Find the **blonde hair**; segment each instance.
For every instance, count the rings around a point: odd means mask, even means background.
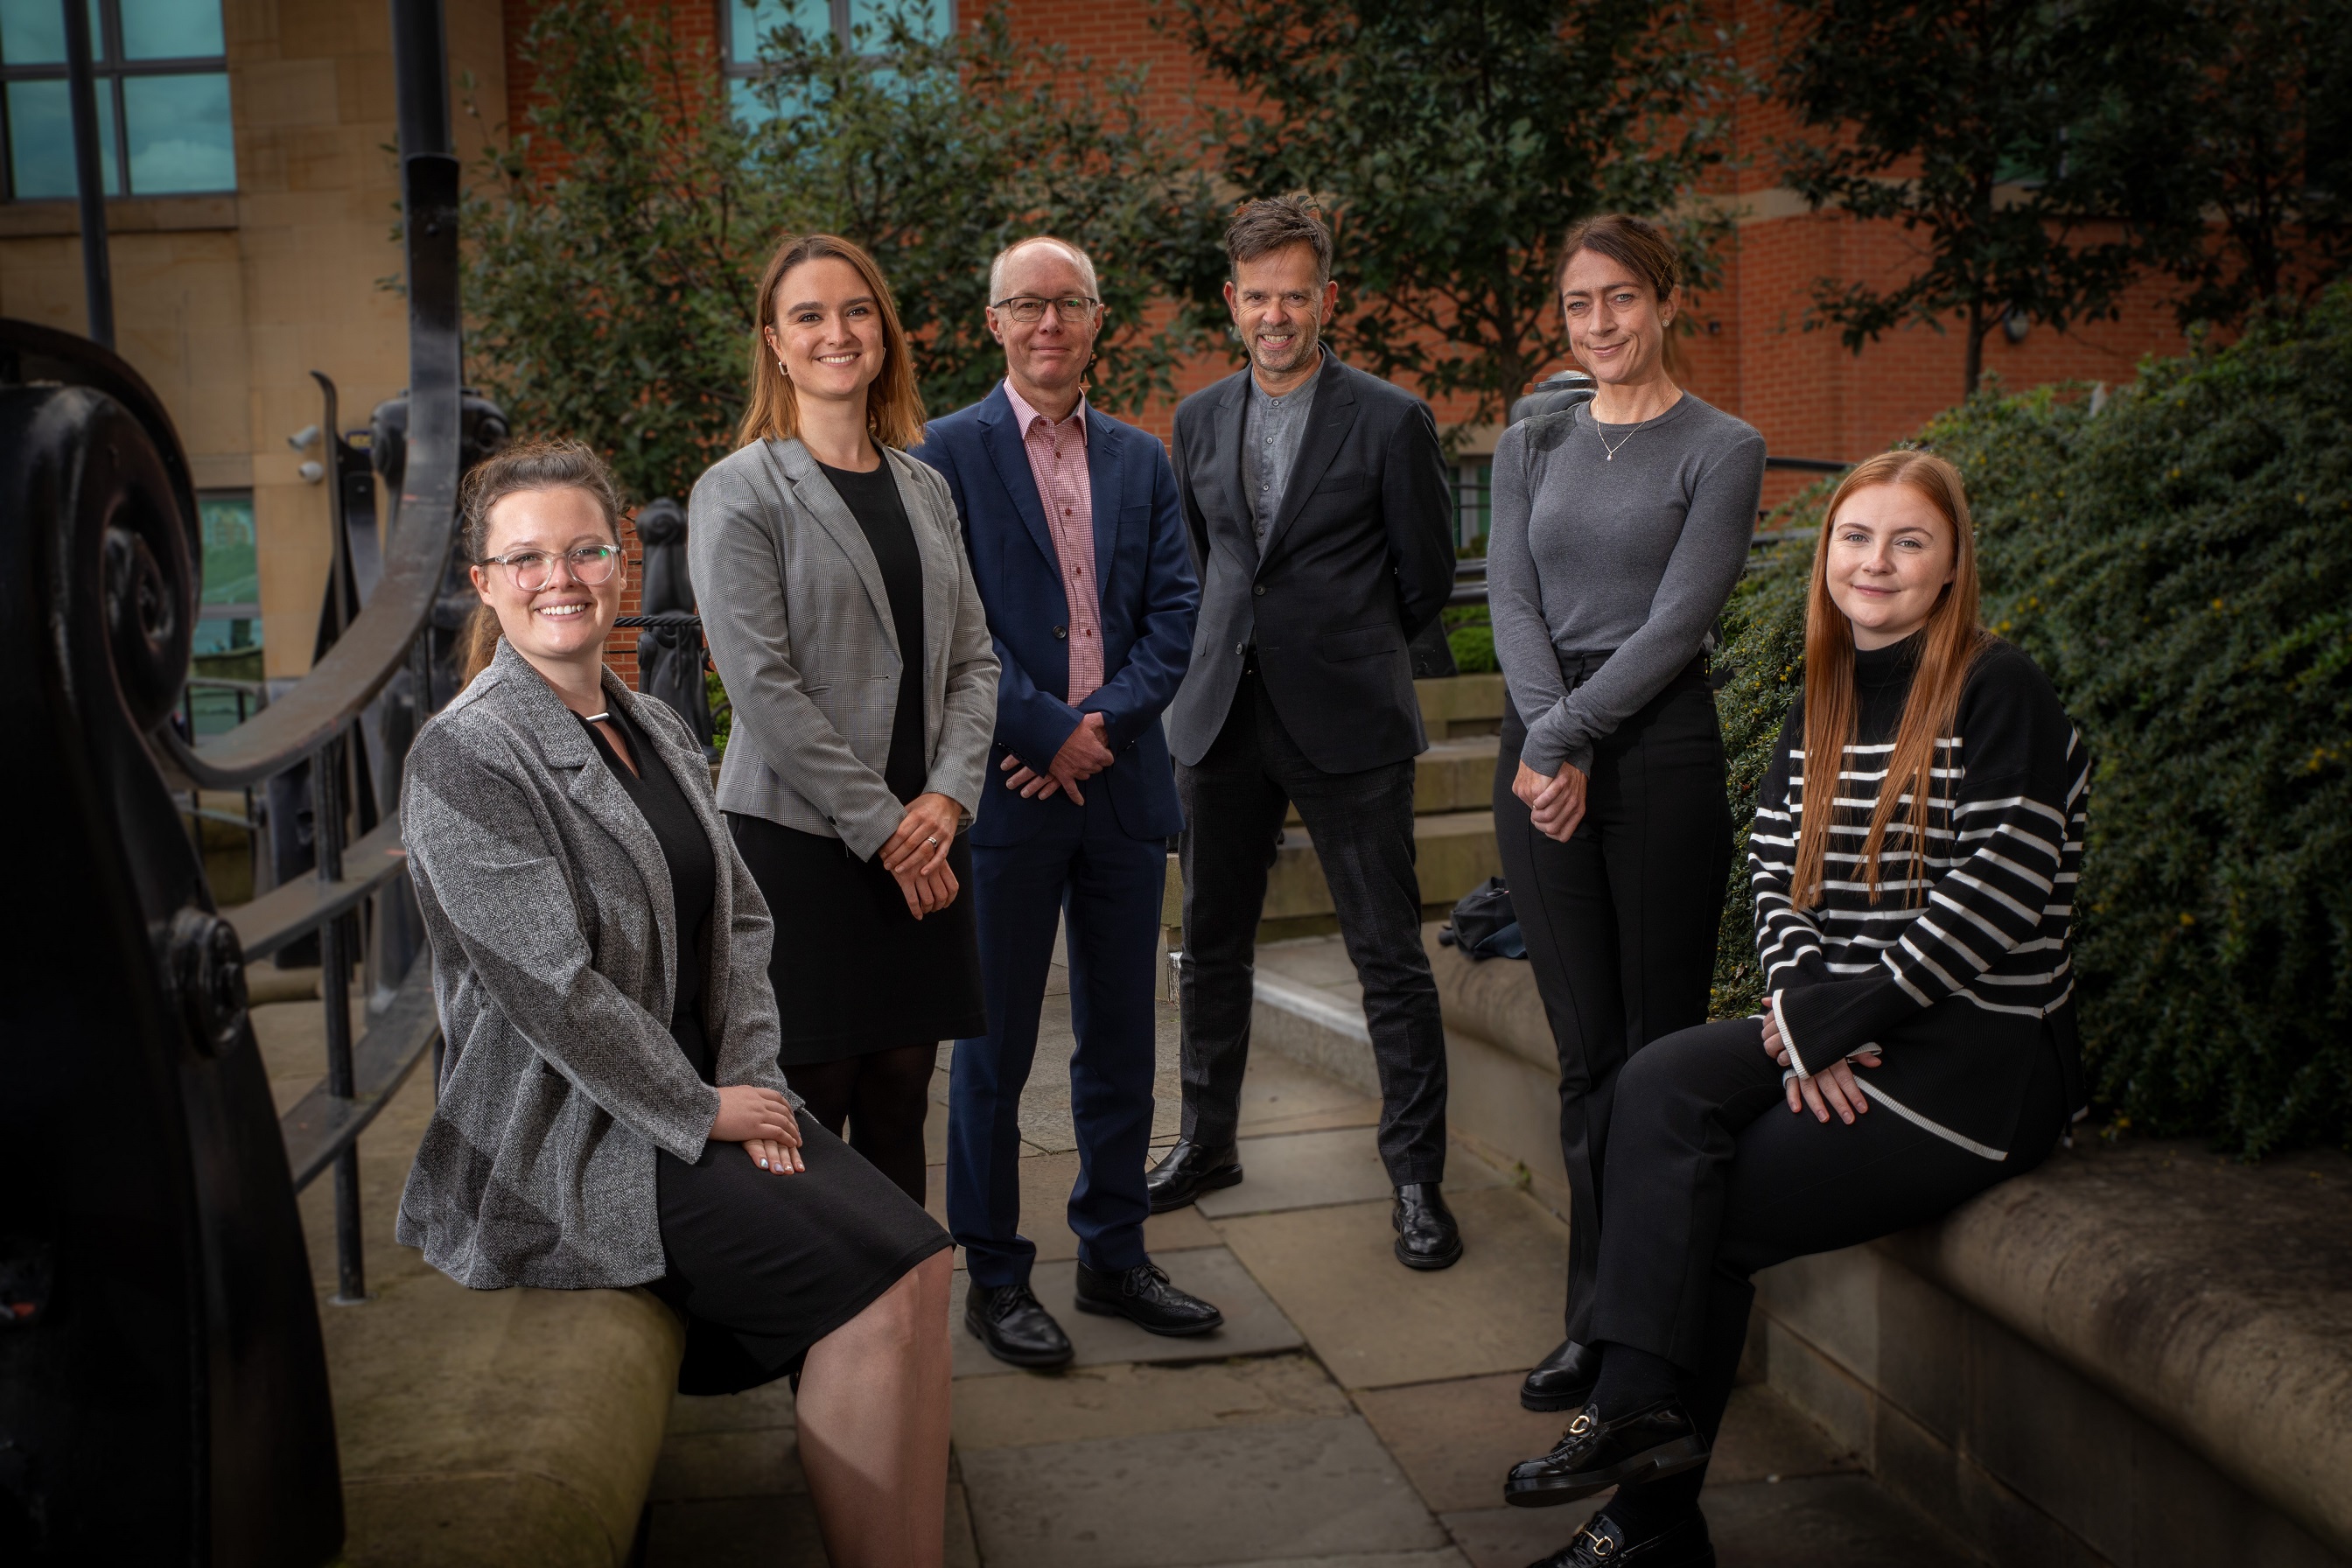
[[[468,471],[460,488],[460,550],[469,565],[486,565],[490,512],[498,501],[514,493],[570,489],[581,489],[595,501],[617,546],[620,542],[619,518],[623,508],[619,488],[608,465],[588,446],[574,440],[538,440],[510,445]],[[464,658],[463,685],[468,685],[491,663],[503,629],[492,605],[484,601],[476,605],[460,637]]]
[[[1884,452],[1853,467],[1833,493],[1816,544],[1807,610],[1803,736],[1805,791],[1792,878],[1791,901],[1801,910],[1822,900],[1828,845],[1846,748],[1854,742],[1857,720],[1852,625],[1829,594],[1826,563],[1838,512],[1854,494],[1880,485],[1907,485],[1936,507],[1954,532],[1954,572],[1923,627],[1917,662],[1862,850],[1862,868],[1872,903],[1879,900],[1880,854],[1898,807],[1906,798],[1908,845],[1924,860],[1937,742],[1951,736],[1969,667],[1990,639],[1979,621],[1979,585],[1965,484],[1958,468],[1939,456],[1916,449]]]
[[[786,236],[767,264],[760,279],[751,345],[749,405],[738,430],[739,447],[765,439],[789,439],[798,433],[797,391],[780,369],[766,339],[767,329],[776,326],[777,294],[787,274],[806,261],[826,258],[844,260],[856,269],[875,299],[884,331],[884,365],[867,390],[866,429],[877,444],[904,449],[922,443],[925,417],[909,348],[889,287],[873,258],[860,246],[833,235]]]

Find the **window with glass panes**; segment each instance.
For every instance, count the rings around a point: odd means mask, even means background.
[[[228,192],[236,187],[230,99],[220,0],[88,0],[104,189],[113,196]],[[63,0],[0,0],[0,196],[13,200],[70,198],[76,194],[75,153],[67,77]]]
[[[761,57],[766,39],[779,28],[794,26],[814,36],[830,31],[847,47],[874,47],[881,41],[893,14],[903,14],[918,35],[938,39],[954,31],[956,0],[720,0],[723,68],[733,113],[746,122],[766,119],[772,111],[758,94],[758,82],[765,73]]]
[[[1490,458],[1474,458],[1460,462],[1456,468],[1457,545],[1463,547],[1478,546],[1489,531],[1492,463]]]

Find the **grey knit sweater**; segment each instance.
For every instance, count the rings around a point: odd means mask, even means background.
[[[1686,393],[1664,414],[1640,426],[1607,426],[1612,458],[1606,456],[1588,405],[1524,421],[1503,434],[1494,457],[1488,580],[1495,644],[1514,705],[1528,726],[1522,761],[1548,776],[1566,763],[1590,772],[1594,745],[1649,702],[1696,656],[1744,568],[1760,491],[1766,446],[1755,428]],[[1571,691],[1562,660],[1607,654],[1601,668]]]

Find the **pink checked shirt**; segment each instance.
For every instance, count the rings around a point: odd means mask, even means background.
[[[1022,431],[1023,443],[1057,554],[1070,615],[1067,629],[1069,686],[1066,699],[1074,708],[1104,684],[1104,668],[1086,427],[1087,406],[1083,395],[1068,417],[1054,423],[1026,402],[1007,379],[1004,391]]]

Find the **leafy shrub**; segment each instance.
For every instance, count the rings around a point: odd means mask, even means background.
[[[2352,1143],[2352,293],[2338,287],[2302,316],[2258,321],[2236,345],[2146,365],[2136,382],[2105,400],[2046,389],[2014,397],[1983,395],[1930,424],[1921,437],[1968,475],[1979,531],[1988,623],[2038,660],[2085,734],[2096,765],[2075,949],[2083,1030],[2102,1105],[2151,1132],[2206,1132],[2249,1157],[2309,1142]],[[1789,547],[1734,598],[1727,655],[1738,671],[1722,701],[1742,839],[1754,787],[1799,677],[1806,551]],[[1752,1005],[1757,985],[1743,866],[1730,889],[1716,1001],[1721,1013]],[[1814,492],[1785,521],[1817,523],[1823,495]]]

